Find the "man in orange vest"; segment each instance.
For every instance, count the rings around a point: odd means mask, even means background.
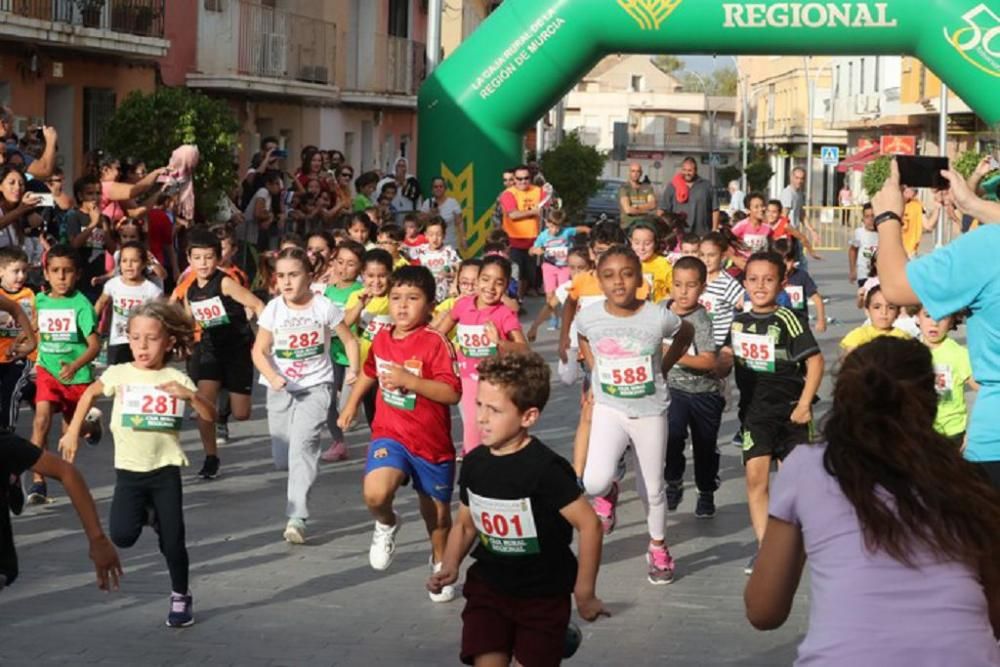
[[[536,286],[536,261],[529,251],[540,232],[540,206],[542,198],[542,189],[532,184],[530,170],[525,164],[514,169],[514,185],[506,189],[500,196],[500,202],[503,213],[503,229],[510,238],[510,260],[518,265],[520,273],[518,289],[519,297],[523,297],[526,286]]]

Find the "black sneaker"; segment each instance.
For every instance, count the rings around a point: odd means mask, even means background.
[[[220,460],[216,455],[206,455],[202,468],[198,474],[202,479],[214,479],[219,476]]]
[[[40,505],[48,503],[47,488],[45,481],[42,482],[34,482],[31,486],[26,500],[28,504],[35,505]]]
[[[166,625],[174,628],[187,627],[193,625],[194,621],[193,610],[193,598],[191,594],[183,595],[172,593],[170,597],[170,610],[166,621]]]
[[[698,519],[710,519],[715,516],[716,510],[713,493],[699,492],[694,515]]]
[[[12,514],[17,516],[22,513],[25,502],[25,498],[20,475],[15,475],[10,483],[8,490],[8,505]]]
[[[668,511],[676,511],[682,499],[684,491],[682,482],[667,482],[665,494]]]

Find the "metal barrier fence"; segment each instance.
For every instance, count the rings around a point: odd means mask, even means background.
[[[854,235],[854,230],[863,225],[863,207],[859,205],[846,207],[818,206],[804,206],[806,219],[816,231],[819,238],[818,244],[814,242],[814,247],[818,250],[847,250]],[[961,233],[957,222],[949,218],[944,221],[941,243],[946,244]],[[924,233],[921,243],[922,250],[928,250],[934,247],[936,240],[935,232]]]

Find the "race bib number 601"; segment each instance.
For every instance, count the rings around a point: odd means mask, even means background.
[[[514,556],[536,554],[540,552],[537,531],[533,516],[530,498],[503,500],[484,497],[468,491],[469,507],[472,518],[479,534],[480,543],[488,550],[496,554]]]

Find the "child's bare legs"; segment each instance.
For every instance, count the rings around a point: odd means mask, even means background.
[[[252,398],[250,394],[241,394],[229,392],[231,416],[238,421],[245,421],[250,418],[252,403]]]
[[[206,456],[217,456],[218,450],[216,436],[216,425],[214,421],[208,421],[199,417],[197,421],[199,431],[204,451]],[[199,380],[197,384],[198,392],[206,402],[212,405],[216,404],[221,385],[220,381],[210,380]],[[233,408],[233,416],[238,419],[235,414],[236,410]]]
[[[759,545],[764,536],[768,516],[770,456],[759,456],[746,461],[745,469],[749,512],[753,530]]]
[[[573,453],[573,467],[578,478],[582,479],[588,454],[593,408],[593,401],[585,394],[581,401],[581,412],[578,427],[574,438]]]
[[[47,450],[47,441],[51,426],[53,411],[51,402],[47,401],[41,401],[36,404],[31,441],[37,447],[43,450]],[[39,483],[44,481],[44,477],[37,472],[33,472],[32,477],[33,482]]]
[[[365,475],[363,482],[363,494],[365,503],[374,518],[382,525],[391,526],[395,525],[396,519],[393,509],[393,501],[396,492],[406,478],[404,472],[398,469],[389,467],[383,467],[373,470]]]
[[[448,504],[418,493],[421,514],[424,521],[430,539],[434,563],[442,562],[444,553],[451,524],[451,512]]]
[[[494,653],[483,654],[475,656],[474,661],[475,667],[510,667],[511,664],[517,665],[516,661],[512,664],[511,657],[505,653],[499,652]]]

